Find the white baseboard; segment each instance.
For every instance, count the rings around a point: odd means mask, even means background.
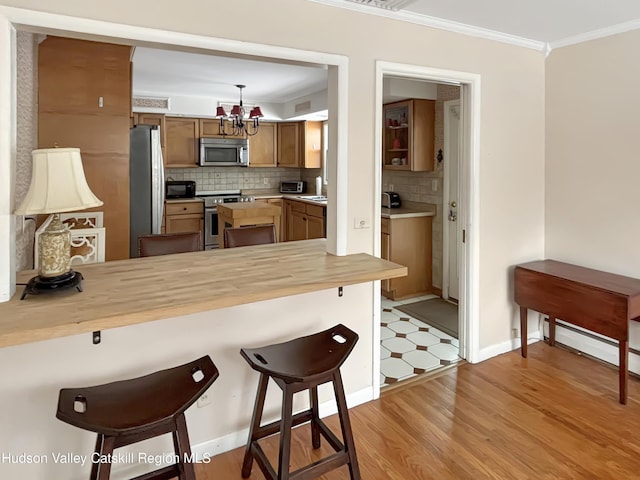
[[[478,363],[488,359],[520,348],[521,344],[521,338],[517,338],[510,340],[484,348],[479,351],[478,359]],[[536,343],[542,338],[540,330],[528,333],[528,344]]]
[[[246,445],[250,429],[246,428],[239,431],[233,432],[222,437],[214,439],[192,446],[192,453],[196,454],[198,461],[229,451],[242,446]],[[366,402],[373,400],[373,387],[367,387],[363,389],[347,395],[347,406],[351,408]],[[335,400],[331,400],[319,404],[320,417],[323,418],[337,413],[337,406]]]

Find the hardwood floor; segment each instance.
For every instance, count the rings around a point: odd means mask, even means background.
[[[618,404],[618,372],[591,359],[541,343],[529,346],[529,358],[523,360],[517,350],[476,365],[464,364],[440,375],[383,393],[381,399],[350,409],[359,461],[363,480],[460,479],[640,479],[640,381],[630,378],[628,406]],[[197,480],[219,480],[240,479],[243,448],[213,457],[210,464],[197,464]],[[296,468],[331,451],[324,443],[318,451],[311,450],[309,428],[304,425],[294,431],[292,449],[292,467]],[[272,461],[277,458],[277,435],[263,441],[265,450]],[[347,467],[343,467],[322,477],[326,480],[349,479]],[[255,464],[251,479],[264,479]],[[330,428],[337,428],[337,417],[327,419]]]

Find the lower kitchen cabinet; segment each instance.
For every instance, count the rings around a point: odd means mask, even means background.
[[[203,204],[200,200],[199,202],[186,202],[166,203],[165,208],[165,215],[164,224],[166,233],[199,232],[203,238],[204,228],[204,209]]]
[[[384,296],[393,300],[422,295],[430,293],[432,288],[432,217],[428,216],[417,217],[381,218],[381,257],[392,262],[407,266],[408,270],[408,276],[390,279],[381,281],[381,289]]]
[[[303,240],[317,238],[324,238],[326,235],[326,207],[293,200],[285,200],[284,214],[286,218],[284,222],[286,231],[285,240],[288,241]]]

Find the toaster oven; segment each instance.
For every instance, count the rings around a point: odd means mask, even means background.
[[[280,187],[280,193],[305,193],[306,187],[306,182],[302,181],[282,181]]]
[[[382,192],[381,203],[382,208],[397,208],[401,207],[401,201],[398,193],[394,192]]]

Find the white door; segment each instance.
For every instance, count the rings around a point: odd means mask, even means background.
[[[444,156],[445,188],[443,205],[445,238],[443,239],[446,243],[444,253],[443,295],[444,299],[459,300],[458,250],[460,242],[460,236],[458,218],[459,192],[460,140],[460,100],[446,101],[444,105],[445,115],[445,149]]]

